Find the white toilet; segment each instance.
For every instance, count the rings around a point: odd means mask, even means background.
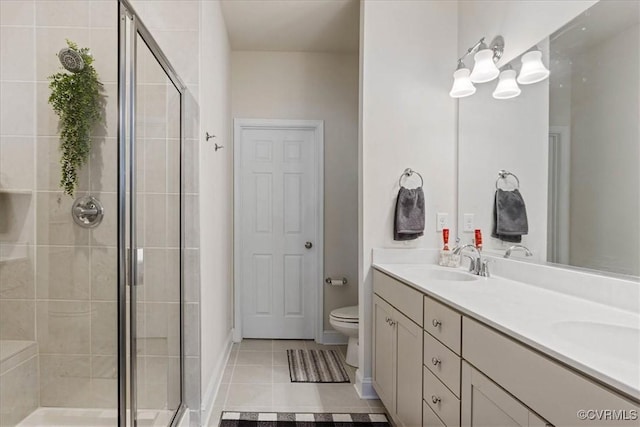
[[[358,306],[349,306],[333,310],[330,314],[330,323],[335,330],[345,335],[349,338],[346,360],[346,363],[354,367],[358,367],[358,347],[359,343],[358,339],[359,331],[359,315]]]

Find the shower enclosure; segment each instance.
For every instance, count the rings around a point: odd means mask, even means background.
[[[109,426],[176,425],[185,409],[183,253],[184,244],[182,167],[184,132],[185,86],[128,1],[0,1],[0,102],[0,426]],[[103,87],[103,123],[92,130],[90,157],[79,172],[77,188],[72,198],[60,190],[59,120],[49,105],[49,76],[62,70],[56,54],[67,45],[67,39],[89,49]]]

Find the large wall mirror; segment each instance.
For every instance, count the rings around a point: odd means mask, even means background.
[[[551,72],[549,80],[523,87],[521,95],[510,100],[496,100],[491,95],[495,84],[479,85],[475,95],[459,101],[459,226],[461,238],[469,242],[474,234],[463,232],[465,221],[473,221],[473,227],[484,230],[486,251],[503,252],[514,243],[490,237],[493,221],[493,208],[496,181],[509,191],[518,183],[509,175],[506,180],[498,178],[498,170],[507,170],[518,177],[528,216],[528,234],[522,236],[522,242],[534,255],[525,259],[640,277],[640,1],[602,0],[537,44]],[[514,69],[520,69],[520,57],[511,61]],[[512,256],[525,258],[522,252]]]

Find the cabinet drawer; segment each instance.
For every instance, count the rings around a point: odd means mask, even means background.
[[[424,338],[423,361],[425,366],[434,374],[458,397],[460,397],[460,380],[461,358],[429,334],[424,331]]]
[[[423,418],[422,427],[447,427],[438,417],[429,406],[426,402],[423,401]]]
[[[442,304],[426,296],[424,298],[424,329],[460,356],[461,353],[461,315],[457,312]]]
[[[392,278],[374,269],[374,292],[388,302],[418,325],[422,327],[423,298],[423,294],[406,285],[399,281]]]
[[[438,380],[438,378],[425,367],[423,370],[423,398],[429,406],[448,427],[460,426],[460,400]]]
[[[539,353],[465,316],[464,321],[464,358],[475,367],[534,411],[543,416],[552,424],[558,426],[593,426],[595,421],[578,419],[577,414],[580,409],[613,409],[630,413],[634,410],[640,411],[639,405],[597,384],[591,380]],[[602,418],[597,420],[598,426],[629,425],[629,421]]]

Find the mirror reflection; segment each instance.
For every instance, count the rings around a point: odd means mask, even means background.
[[[639,87],[640,63],[639,2],[600,2],[550,37],[549,162],[549,184],[548,261],[632,275],[640,275],[639,229],[640,215],[639,207],[640,181],[639,171]]]
[[[520,97],[499,100],[492,97],[493,85],[478,85],[476,95],[459,100],[459,235],[466,244],[473,239],[473,228],[484,230],[484,250],[503,255],[515,242],[491,232],[495,228],[494,210],[496,191],[495,183],[502,169],[518,176],[520,195],[526,207],[527,229],[519,241],[534,254],[528,258],[524,250],[512,250],[511,257],[635,276],[640,276],[640,124],[640,61],[639,2],[601,1],[537,44],[551,73],[549,80],[521,87]],[[502,186],[508,191],[516,187],[513,178],[507,177]],[[510,62],[515,71],[521,70],[520,57]]]

